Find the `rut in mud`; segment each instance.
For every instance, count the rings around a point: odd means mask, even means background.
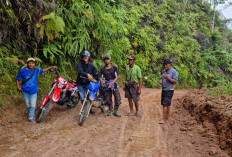
[[[25,118],[18,118],[16,122],[10,123],[6,123],[0,127],[0,156],[8,157],[21,156],[25,157],[38,156],[44,157],[57,156],[80,156],[87,157],[91,156],[100,157],[175,157],[203,157],[212,156],[228,157],[228,155],[220,149],[216,142],[208,140],[200,134],[204,129],[197,122],[183,107],[179,100],[188,92],[185,90],[175,90],[172,110],[173,112],[171,120],[164,125],[159,125],[158,122],[162,115],[162,108],[160,104],[160,97],[161,91],[158,89],[153,89],[143,88],[140,102],[142,117],[131,116],[131,117],[124,116],[127,112],[129,107],[126,99],[122,99],[122,103],[120,108],[121,118],[113,117],[105,117],[98,109],[95,115],[90,115],[82,127],[78,126],[78,113],[80,109],[80,104],[72,110],[68,110],[64,107],[57,106],[52,109],[50,114],[42,123],[33,125],[29,124],[26,119],[26,113],[24,112],[19,115]],[[121,91],[122,98],[124,94],[125,93]]]

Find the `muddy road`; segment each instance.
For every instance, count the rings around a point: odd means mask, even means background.
[[[229,156],[218,147],[216,142],[210,142],[199,133],[203,128],[185,111],[180,107],[178,107],[177,99],[179,99],[187,93],[187,90],[176,90],[174,95],[173,106],[172,108],[173,112],[172,118],[164,125],[157,124],[162,115],[162,108],[160,104],[160,99],[161,91],[158,89],[153,89],[143,88],[140,102],[142,117],[131,116],[131,117],[124,116],[129,109],[128,104],[126,99],[122,98],[122,102],[119,110],[123,117],[119,118],[113,116],[107,117],[100,113],[100,109],[96,109],[95,115],[90,115],[82,127],[78,126],[78,113],[80,109],[80,103],[73,110],[68,110],[64,107],[57,106],[52,109],[50,114],[42,123],[32,125],[25,118],[15,123],[0,126],[0,156],[3,157],[52,157],[56,156],[59,157],[92,157],[90,156],[99,157],[199,157],[216,156],[225,157]],[[183,130],[184,125],[186,129],[185,123],[192,126],[190,130]],[[121,92],[122,97],[124,96],[124,92]]]

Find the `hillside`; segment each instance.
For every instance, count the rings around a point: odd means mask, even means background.
[[[220,20],[218,14],[216,14],[214,32],[211,32],[211,28],[213,12],[210,8],[210,5],[199,0],[190,1],[184,0],[173,1],[173,0],[162,1],[144,0],[132,0],[128,1],[124,0],[70,0],[66,1],[62,0],[53,1],[49,0],[42,0],[34,1],[26,0],[22,1],[0,0],[0,68],[0,88],[2,92],[0,95],[0,108],[9,102],[6,97],[10,95],[18,95],[15,86],[15,77],[27,58],[31,56],[36,58],[37,66],[43,68],[52,65],[58,65],[59,69],[63,76],[74,79],[76,78],[76,65],[79,61],[79,54],[84,49],[88,49],[91,53],[92,62],[96,65],[98,71],[103,64],[102,59],[103,54],[108,54],[112,57],[112,62],[117,65],[122,75],[120,82],[123,82],[123,74],[127,60],[128,54],[135,54],[137,58],[136,64],[140,66],[142,70],[142,75],[148,79],[143,79],[143,84],[148,87],[159,87],[158,82],[162,68],[161,62],[163,58],[168,58],[172,59],[174,68],[177,69],[179,76],[178,88],[205,87],[218,87],[222,89],[224,94],[232,94],[231,86],[232,62],[231,54],[232,52],[232,34],[225,25],[225,21]],[[43,91],[48,91],[49,85],[54,75],[48,73],[39,79],[39,94]]]

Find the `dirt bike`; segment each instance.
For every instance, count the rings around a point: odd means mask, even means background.
[[[88,89],[86,93],[85,94],[85,99],[82,105],[81,109],[79,113],[79,120],[78,124],[81,126],[83,125],[85,121],[89,114],[89,113],[94,101],[96,102],[95,104],[99,109],[100,107],[102,114],[103,112],[106,117],[106,111],[108,110],[108,106],[106,106],[104,99],[104,91],[106,90],[107,86],[107,84],[103,86],[100,86],[100,81],[93,81],[89,83]],[[96,93],[99,91],[99,94]]]
[[[40,108],[37,114],[36,119],[37,122],[40,122],[46,117],[53,105],[55,103],[61,106],[66,105],[69,109],[74,107],[78,104],[79,100],[80,99],[77,85],[75,81],[71,80],[67,80],[62,77],[55,69],[51,69],[49,70],[58,76],[58,77],[52,84],[51,83],[52,87],[50,91],[43,101],[40,106]]]

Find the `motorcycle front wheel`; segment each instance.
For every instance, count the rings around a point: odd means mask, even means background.
[[[84,106],[82,111],[80,115],[79,122],[78,124],[81,126],[83,125],[87,117],[90,110],[91,105],[91,101],[90,100],[86,100],[84,104],[83,103]]]
[[[53,104],[52,100],[49,100],[45,105],[43,108],[40,108],[37,114],[36,118],[36,122],[38,122],[38,123],[42,121],[48,114],[53,105]]]
[[[78,103],[80,99],[80,97],[79,93],[76,93],[75,95],[71,97],[71,101],[69,105],[66,107],[70,109],[75,107]]]

